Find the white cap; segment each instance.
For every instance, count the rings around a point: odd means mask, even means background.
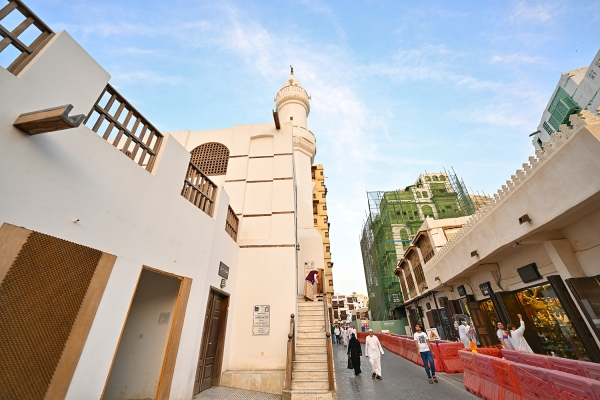
[[[369,329],[369,332],[373,332],[373,329]]]

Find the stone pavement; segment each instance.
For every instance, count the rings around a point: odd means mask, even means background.
[[[252,391],[225,387],[213,387],[201,392],[194,397],[194,400],[281,400],[282,395],[277,395]]]
[[[338,400],[364,400],[368,399],[379,400],[461,400],[478,399],[478,397],[465,390],[461,381],[462,376],[453,376],[449,374],[437,373],[439,383],[429,384],[424,368],[384,349],[385,355],[381,358],[382,364],[382,381],[371,379],[372,370],[368,360],[364,355],[364,343],[363,346],[363,357],[361,357],[361,368],[362,372],[358,377],[354,377],[354,370],[347,369],[347,349],[342,345],[333,345]]]

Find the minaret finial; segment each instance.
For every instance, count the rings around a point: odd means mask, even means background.
[[[290,65],[291,71],[292,76],[294,74],[293,67],[294,66]]]

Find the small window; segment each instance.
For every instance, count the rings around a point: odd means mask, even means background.
[[[425,176],[425,180],[427,181],[431,181],[431,178],[429,176]]]
[[[325,186],[325,185],[324,181],[321,181],[321,186]]]
[[[437,176],[433,176],[433,181],[438,181],[438,177]]]
[[[327,266],[330,268],[332,268],[332,262],[327,262]]]
[[[325,205],[323,205],[323,210],[327,210],[327,206]]]
[[[332,286],[333,286],[333,280],[330,279],[329,281],[329,285]],[[337,312],[336,313],[337,315]]]
[[[396,215],[400,215],[402,214],[398,211],[397,210]]]
[[[422,197],[421,193],[417,191],[416,194],[417,198],[422,198]]]
[[[323,176],[324,175],[323,171],[320,171],[320,175]]]
[[[291,122],[293,120],[293,116],[291,116],[290,119]]]
[[[314,224],[317,224],[317,219],[314,219]]]
[[[442,208],[441,213],[445,213],[445,209],[444,211]]]
[[[322,198],[326,198],[326,194],[324,193],[322,193]]]
[[[329,233],[327,230],[325,233],[325,237],[329,237]]]
[[[326,246],[326,252],[330,252],[330,246]]]
[[[325,217],[324,220],[325,223],[329,222],[328,221],[328,217]]]
[[[427,191],[423,191],[422,194],[424,198],[428,198],[429,196]]]
[[[403,210],[402,215],[406,215],[408,214],[404,211]]]
[[[537,143],[541,150],[543,151],[543,148],[542,141],[539,137],[537,140]]]
[[[439,178],[440,181],[445,181],[446,179],[447,178],[443,175],[440,175]]]
[[[451,209],[451,206],[450,205],[446,205],[445,208],[447,209]]]

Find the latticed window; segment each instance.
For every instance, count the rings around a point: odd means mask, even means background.
[[[229,150],[225,145],[214,142],[202,144],[191,151],[191,162],[199,168],[205,175],[221,175],[226,174],[227,170],[229,155]]]
[[[557,131],[558,131],[561,124],[567,123],[570,115],[580,112],[581,108],[577,104],[563,88],[559,87],[553,100],[548,110],[550,112],[551,116],[549,120],[550,125]]]
[[[555,132],[554,131],[550,126],[548,123],[549,122],[544,121],[543,126],[543,127],[549,135],[551,135]]]

